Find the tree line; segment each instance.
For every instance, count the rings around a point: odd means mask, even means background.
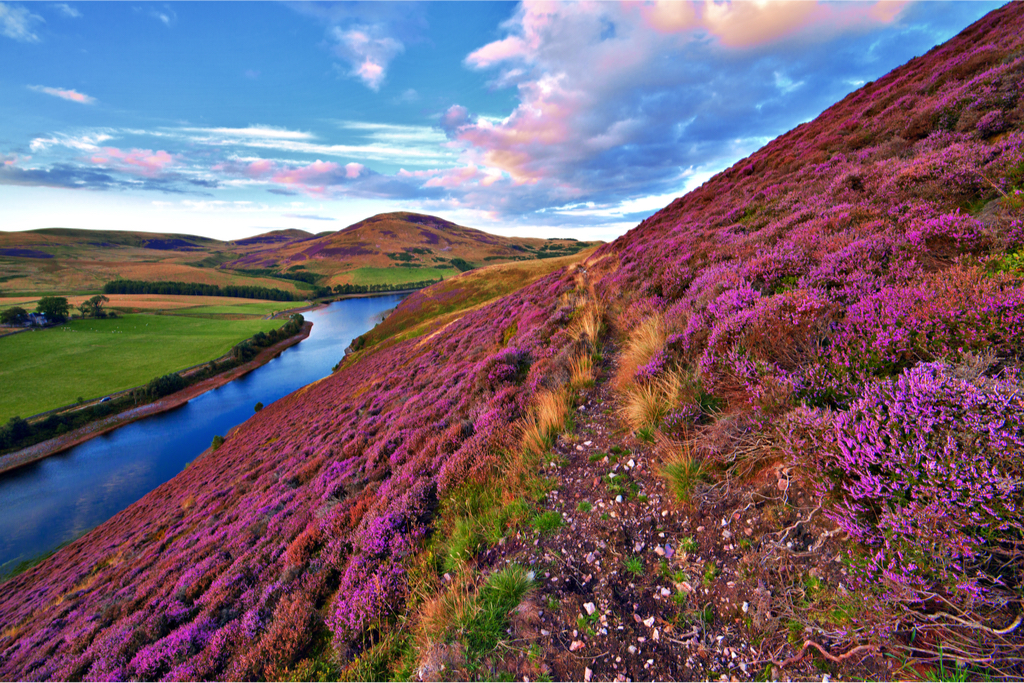
[[[170,295],[215,296],[283,301],[298,301],[305,300],[305,296],[274,288],[237,285],[227,285],[223,286],[172,281],[152,281],[116,280],[105,283],[103,288],[104,294],[155,294]]]

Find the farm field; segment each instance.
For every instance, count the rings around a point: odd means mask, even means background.
[[[370,285],[381,284],[396,285],[405,283],[454,277],[460,272],[453,268],[437,268],[366,267],[353,270],[348,273],[350,283],[357,285]]]
[[[0,383],[5,389],[0,395],[0,423],[16,416],[25,417],[73,403],[80,397],[88,400],[144,384],[156,377],[183,369],[221,356],[239,342],[260,331],[268,331],[282,325],[282,321],[256,319],[235,320],[201,317],[130,314],[118,318],[75,320],[63,326],[0,337]]]
[[[267,315],[286,308],[292,302],[281,302],[245,299],[233,297],[213,297],[182,295],[144,294],[110,294],[108,302],[104,304],[104,309],[127,313],[140,312],[170,311],[183,312],[201,308],[203,314],[230,314]],[[35,309],[39,296],[24,296],[20,297],[0,297],[0,311],[17,305],[30,312]],[[89,299],[91,295],[66,295],[70,305],[74,307]]]

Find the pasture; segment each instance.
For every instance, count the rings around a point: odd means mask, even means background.
[[[80,319],[61,326],[0,337],[0,416],[1,423],[15,416],[26,417],[76,402],[78,396],[88,400],[144,384],[154,378],[214,359],[228,352],[234,345],[258,332],[279,328],[284,321],[258,318],[234,319],[211,317],[206,307],[190,309],[203,316],[173,315],[130,314],[111,319]],[[266,306],[278,302],[261,302],[242,306]]]
[[[369,285],[380,284],[399,285],[404,283],[453,277],[460,272],[453,268],[432,268],[388,267],[384,268],[364,267],[355,269],[347,273],[349,283],[359,285]]]

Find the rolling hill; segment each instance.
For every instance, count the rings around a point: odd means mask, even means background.
[[[419,328],[404,341],[398,329],[333,375],[263,409],[180,475],[52,557],[0,586],[0,676],[13,679],[509,679],[800,679],[1019,678],[1023,673],[1024,409],[1021,373],[1024,354],[1024,5],[1012,2],[759,150],[584,259],[483,304],[443,284],[406,301],[397,313]]]
[[[460,226],[436,217],[407,213],[377,215],[339,231],[315,235],[299,230],[280,230],[230,242],[188,235],[108,231],[89,231],[55,228],[21,232],[0,232],[0,287],[12,293],[97,291],[109,280],[175,281],[215,285],[240,285],[277,288],[292,292],[310,291],[316,286],[387,284],[391,285],[441,279],[479,265],[571,255],[593,244],[564,239],[507,238]]]

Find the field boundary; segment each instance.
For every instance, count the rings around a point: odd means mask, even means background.
[[[300,333],[264,349],[252,360],[218,375],[199,382],[180,391],[147,404],[96,421],[68,433],[33,445],[18,451],[0,456],[0,474],[10,471],[64,451],[101,435],[138,420],[176,408],[209,391],[220,387],[260,367],[279,355],[286,349],[304,340],[309,336],[313,323],[306,320]]]

